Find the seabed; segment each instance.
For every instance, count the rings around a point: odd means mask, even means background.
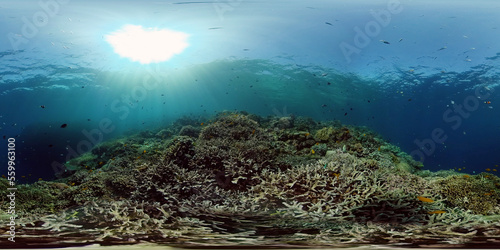
[[[320,122],[306,117],[287,116],[283,117],[271,116],[263,117],[245,112],[222,112],[211,118],[183,117],[169,126],[103,142],[87,153],[65,163],[66,170],[53,181],[40,180],[32,184],[18,185],[16,196],[16,242],[4,241],[1,247],[46,248],[71,247],[81,249],[144,249],[207,248],[215,249],[258,248],[387,249],[410,248],[498,248],[500,244],[500,178],[490,172],[471,175],[453,171],[430,172],[404,152],[367,128],[344,125],[337,121]],[[7,179],[0,179],[2,197],[7,197]],[[10,215],[3,209],[0,215],[3,226],[8,224]],[[0,230],[5,236],[10,228],[4,226]],[[8,200],[3,200],[2,208],[8,207]]]

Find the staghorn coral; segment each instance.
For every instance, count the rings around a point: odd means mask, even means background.
[[[32,192],[28,198],[49,205],[37,211],[37,215],[26,213],[27,217],[21,218],[19,229],[26,242],[42,238],[49,242],[62,235],[66,241],[111,244],[142,241],[181,244],[187,246],[241,244],[307,244],[316,245],[358,243],[410,243],[418,245],[422,239],[440,243],[447,242],[464,244],[485,235],[494,240],[500,230],[496,217],[500,209],[498,203],[491,200],[486,216],[475,215],[461,203],[452,203],[456,191],[447,193],[461,184],[447,175],[433,175],[419,170],[419,164],[409,156],[365,128],[344,126],[336,122],[324,122],[320,125],[300,117],[295,118],[294,126],[280,129],[271,124],[279,118],[264,118],[244,112],[225,112],[218,114],[202,127],[199,119],[185,118],[162,130],[134,135],[97,146],[94,153],[75,159],[76,171],[69,177],[52,182],[40,182],[22,187],[20,191]],[[201,130],[199,136],[174,136],[184,125]],[[490,186],[498,182],[498,178],[483,174],[470,178]],[[479,193],[478,184],[464,184],[465,190]],[[435,202],[423,203],[416,196],[432,197]],[[30,211],[34,203],[28,203],[24,211]]]

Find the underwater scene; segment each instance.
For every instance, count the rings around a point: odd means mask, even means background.
[[[130,0],[5,0],[0,2],[0,213],[1,248],[51,248],[93,246],[153,248],[348,248],[372,246],[382,248],[500,248],[500,96],[500,1],[324,0],[299,1],[283,0],[134,1]]]

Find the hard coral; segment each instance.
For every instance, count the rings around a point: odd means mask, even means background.
[[[486,215],[491,213],[497,205],[500,199],[500,189],[497,188],[492,180],[485,178],[481,175],[465,177],[462,175],[454,175],[446,178],[439,182],[438,182],[440,190],[443,195],[451,205],[470,210],[477,214],[481,214]]]
[[[324,127],[316,132],[315,137],[317,140],[322,141],[328,141],[335,132],[334,128],[330,127]]]

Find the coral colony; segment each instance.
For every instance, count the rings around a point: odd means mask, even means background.
[[[262,117],[244,112],[222,112],[211,119],[181,118],[170,126],[157,131],[148,131],[102,143],[89,152],[67,162],[67,174],[54,181],[41,180],[33,184],[18,186],[16,205],[18,220],[16,244],[56,246],[94,244],[132,244],[140,242],[152,242],[183,246],[272,246],[374,244],[470,246],[487,237],[490,243],[500,244],[500,177],[487,173],[468,175],[452,171],[433,172],[421,170],[422,165],[366,128],[343,125],[338,122],[319,122],[303,117]],[[2,219],[6,225],[11,215],[2,210]],[[6,191],[7,180],[1,179],[2,192]],[[2,208],[10,202],[4,198]]]

